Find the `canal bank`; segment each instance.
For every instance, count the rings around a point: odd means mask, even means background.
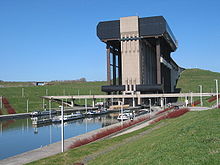
[[[0,121],[4,120],[19,119],[30,117],[31,117],[31,112],[27,113],[20,113],[14,114],[0,115]],[[64,110],[64,113],[70,113],[80,111],[86,111],[87,108],[87,111],[93,110],[97,110],[99,108],[95,107],[87,107],[89,108],[81,107],[75,107],[73,108],[69,108]],[[57,114],[60,114],[61,113],[60,109],[57,109]]]
[[[61,152],[61,142],[57,142],[57,143],[50,144],[44,147],[40,148],[27,152],[11,157],[4,159],[0,161],[0,164],[4,164],[15,165],[28,163],[33,161],[37,160],[50,156],[54,155]],[[67,150],[76,143],[80,140],[82,141],[85,139],[89,139],[92,137],[93,137],[101,132],[104,132],[115,128],[122,125],[122,123],[117,123],[100,129],[89,132],[85,134],[81,135],[71,138],[65,140],[64,144],[64,148],[65,152]],[[150,114],[146,114],[138,117],[133,121],[137,120],[141,121],[142,118],[143,119],[148,119],[149,121]],[[151,119],[155,119],[155,116],[156,112],[155,112],[151,114]],[[123,122],[124,125],[131,121],[127,121]],[[137,125],[140,125],[142,123],[137,123]],[[145,122],[142,121],[144,124]],[[123,130],[119,131],[122,132]],[[111,137],[113,135],[112,133]]]

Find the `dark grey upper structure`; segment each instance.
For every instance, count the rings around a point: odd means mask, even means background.
[[[182,69],[174,62],[170,55],[177,49],[178,44],[164,17],[160,16],[140,18],[136,16],[124,17],[119,20],[100,22],[97,26],[97,35],[101,41],[105,42],[107,46],[107,78],[109,85],[102,87],[102,90],[109,93],[114,92],[135,92],[146,93],[169,92],[177,92],[176,85],[179,75]]]
[[[154,16],[156,17],[151,17],[139,18],[139,28],[140,38],[146,38],[160,36],[164,36],[164,38],[170,46],[172,51],[175,51],[177,48],[177,40],[176,40],[165,19],[161,16]],[[108,40],[116,40],[120,41],[121,40],[120,33],[120,21],[118,20],[114,21],[110,21],[100,22],[99,23],[97,26],[97,35],[99,38],[101,40],[105,42]]]

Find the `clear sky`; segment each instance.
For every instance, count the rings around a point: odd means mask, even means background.
[[[156,16],[160,15],[164,16],[173,32],[179,43],[178,50],[171,55],[178,65],[187,68],[200,68],[220,72],[220,0],[185,0],[181,1],[175,0],[112,0],[108,1],[102,0],[0,0],[0,80],[9,81],[32,81],[69,80],[84,77],[88,80],[106,80],[106,59],[105,44],[100,41],[96,35],[96,26],[99,21],[115,20],[121,17],[137,15],[141,17]]]

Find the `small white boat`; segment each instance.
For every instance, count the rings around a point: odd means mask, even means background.
[[[89,116],[96,115],[98,113],[95,111],[89,111],[85,114]]]
[[[32,124],[35,125],[48,124],[52,122],[52,119],[46,118],[40,119],[36,117],[35,117],[30,120],[32,120]]]
[[[102,109],[95,111],[89,111],[85,114],[88,116],[93,116],[107,114],[109,112],[106,108],[102,108]]]
[[[69,115],[64,115],[63,118],[64,122],[67,121],[73,120],[80,119],[84,117],[84,115],[80,113],[77,113],[73,114],[73,113]],[[52,121],[53,122],[61,122],[62,118],[62,116],[57,116],[53,118]]]
[[[117,120],[127,120],[131,118],[126,114],[119,114],[117,118]]]
[[[33,116],[46,116],[51,114],[52,115],[56,115],[57,113],[57,111],[55,110],[46,110],[42,111],[36,110],[38,111],[31,112],[30,115]]]

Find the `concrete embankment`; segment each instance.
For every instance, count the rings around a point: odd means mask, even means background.
[[[31,116],[31,112],[29,113],[20,113],[10,114],[4,115],[0,115],[0,121],[3,120],[18,119],[26,118]],[[64,110],[64,113],[68,113],[80,111],[84,111],[87,109],[84,107],[76,107],[72,108],[71,109],[69,108]],[[90,107],[87,108],[88,112],[90,110],[95,110],[98,108],[94,107],[96,108]],[[61,113],[60,110],[57,110],[58,115],[59,114]]]
[[[21,118],[19,119],[24,118],[30,117],[30,113],[19,113],[17,114],[12,114],[4,115],[0,115],[0,121],[3,120],[4,120],[16,119]]]
[[[13,165],[23,164],[31,162],[37,160],[50,156],[54,155],[61,152],[61,142],[56,142],[58,143],[51,144],[47,146],[40,148],[27,152],[11,157],[6,159],[0,160],[0,164],[4,164]],[[93,137],[93,136],[99,134],[97,133],[103,132],[110,129],[114,129],[114,128],[119,126],[123,124],[120,122],[100,129],[89,132],[85,134],[81,135],[71,138],[65,140],[64,145],[64,149],[65,151],[69,149],[69,147],[73,145],[76,142],[80,140],[87,139]],[[142,118],[149,118],[149,114],[148,114],[137,117],[135,120],[139,120]],[[154,116],[156,113],[157,112],[153,113],[152,112],[151,116]],[[127,122],[131,122],[129,121],[125,121],[124,124]]]

